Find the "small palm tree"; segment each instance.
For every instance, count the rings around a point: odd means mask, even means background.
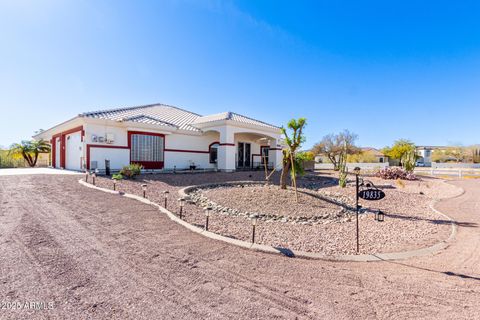
[[[46,153],[50,152],[50,146],[47,141],[43,140],[31,140],[33,141],[24,140],[19,143],[12,144],[9,150],[9,156],[25,159],[30,167],[34,167],[36,165],[38,158],[39,153]]]

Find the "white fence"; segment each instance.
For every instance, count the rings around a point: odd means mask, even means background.
[[[435,168],[416,168],[415,173],[420,175],[441,176],[456,177],[460,178],[469,177],[480,177],[480,169],[470,168]]]
[[[435,169],[438,168],[465,168],[476,169],[480,169],[480,164],[468,163],[436,163],[432,162],[431,165],[431,167]]]
[[[389,166],[389,164],[387,163],[347,163],[347,167],[349,171],[352,171],[355,167],[359,167],[362,170],[375,170],[384,168]],[[315,170],[333,170],[334,168],[333,164],[331,163],[315,163]]]

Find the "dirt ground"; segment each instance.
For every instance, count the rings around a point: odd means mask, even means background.
[[[0,176],[0,319],[310,319],[474,319],[480,316],[480,241],[478,225],[480,221],[480,180],[451,182],[466,189],[466,195],[440,202],[437,207],[457,220],[459,227],[456,242],[437,255],[395,262],[355,263],[297,259],[248,251],[197,235],[176,224],[150,206],[132,200],[86,188],[77,183],[77,176]],[[25,302],[49,302],[50,310],[13,309],[11,303],[21,304]]]

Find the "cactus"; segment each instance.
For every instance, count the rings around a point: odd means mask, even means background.
[[[341,188],[345,188],[347,183],[348,170],[347,165],[347,144],[345,140],[344,145],[344,147],[341,154],[340,153],[338,165],[339,165],[339,185]]]
[[[416,149],[413,149],[406,152],[405,153],[402,157],[401,161],[404,169],[408,172],[412,172],[414,170],[417,158],[417,156],[415,150]]]

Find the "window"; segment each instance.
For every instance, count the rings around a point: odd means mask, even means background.
[[[163,162],[164,146],[164,139],[162,136],[142,134],[131,134],[131,162]]]
[[[210,163],[217,163],[218,157],[218,150],[219,144],[217,143],[213,143],[215,144],[210,145],[209,151],[209,155]]]

